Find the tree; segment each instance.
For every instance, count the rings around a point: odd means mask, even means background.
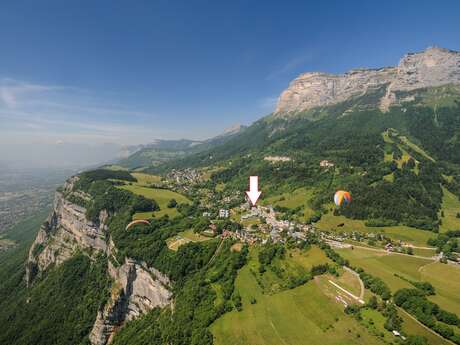
[[[377,309],[378,305],[378,302],[376,296],[373,295],[369,300],[368,305],[369,307],[373,309]]]
[[[168,208],[175,208],[177,206],[177,202],[174,198],[170,200],[167,205]]]
[[[235,292],[232,297],[232,301],[234,305],[237,310],[238,311],[242,311],[242,304],[241,295],[240,297],[239,293]]]

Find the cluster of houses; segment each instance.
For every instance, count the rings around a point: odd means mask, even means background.
[[[278,220],[272,206],[265,206],[249,207],[244,203],[241,208],[249,211],[241,216],[242,221],[254,218],[264,219],[265,221],[259,224],[248,226],[244,229],[239,230],[235,232],[224,231],[222,235],[223,238],[231,237],[250,244],[258,242],[265,244],[269,239],[273,242],[285,242],[287,238],[293,238],[300,241],[305,240],[307,236],[306,233],[315,231],[311,224],[299,224],[285,220]]]
[[[230,238],[239,240],[242,242],[250,244],[248,245],[253,245],[259,241],[259,238],[253,233],[251,233],[244,229],[242,229],[234,232],[226,230],[224,230],[221,236],[222,239]]]
[[[201,180],[201,176],[199,172],[193,169],[187,168],[188,169],[178,170],[174,169],[169,172],[166,178],[173,183],[174,183],[174,187],[177,187],[185,190],[189,190],[189,186],[193,185],[197,183]]]

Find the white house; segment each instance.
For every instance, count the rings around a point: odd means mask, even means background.
[[[219,212],[219,217],[222,218],[228,218],[229,216],[229,210],[227,209],[220,209]]]

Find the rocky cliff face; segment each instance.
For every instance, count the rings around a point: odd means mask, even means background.
[[[98,311],[97,317],[90,335],[90,340],[93,345],[103,345],[110,343],[117,330],[123,322],[131,320],[151,310],[156,307],[164,307],[170,304],[171,293],[168,288],[169,286],[169,279],[156,270],[149,268],[144,264],[139,264],[132,260],[126,259],[125,263],[116,269],[109,260],[109,269],[110,275],[114,281],[111,296],[107,304]]]
[[[356,69],[342,75],[337,75],[322,73],[305,73],[296,78],[280,96],[278,102],[275,113],[279,114],[304,111],[315,107],[335,104],[356,96],[362,95],[371,90],[382,87],[386,88],[386,94],[381,98],[379,106],[382,110],[386,110],[391,105],[399,102],[398,92],[407,91],[450,84],[460,84],[460,52],[434,47],[419,53],[410,53],[403,57],[397,67],[390,67],[378,69]]]
[[[94,249],[98,251],[107,251],[106,238],[106,233],[107,227],[105,223],[108,217],[107,211],[101,212],[99,216],[99,225],[87,220],[85,215],[86,209],[71,202],[65,199],[63,192],[56,192],[55,197],[53,210],[47,220],[42,226],[29,252],[29,258],[27,268],[27,274],[26,278],[28,283],[32,281],[36,273],[44,270],[53,264],[59,264],[71,257],[77,249],[81,248],[86,249]],[[74,179],[70,179],[64,186],[64,192],[69,192],[73,187]]]
[[[82,199],[90,199],[88,195],[78,191],[73,191],[74,184],[78,178],[73,177],[66,182],[62,192],[56,192],[53,210],[47,220],[41,227],[37,236],[30,250],[26,270],[26,278],[28,285],[32,284],[36,275],[53,265],[58,265],[73,256],[77,250],[84,250],[89,256],[102,251],[107,255],[108,272],[112,280],[111,296],[105,305],[100,307],[92,330],[89,336],[92,345],[104,345],[110,343],[117,329],[125,322],[133,319],[157,307],[161,308],[170,304],[171,296],[169,279],[156,269],[148,267],[145,263],[126,258],[124,263],[115,265],[116,261],[113,255],[117,250],[110,238],[106,224],[109,216],[105,210],[100,212],[98,225],[86,219],[86,209],[71,202],[67,199],[72,193]]]

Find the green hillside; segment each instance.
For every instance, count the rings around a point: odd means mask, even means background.
[[[443,107],[442,102],[435,108],[425,105],[422,98],[400,107],[393,107],[385,114],[373,107],[362,108],[352,106],[349,101],[333,106],[322,108],[320,118],[311,113],[285,116],[280,115],[270,116],[260,120],[227,142],[204,152],[160,166],[157,171],[164,171],[173,167],[194,167],[226,166],[211,175],[212,182],[237,190],[243,190],[247,183],[247,175],[259,175],[265,197],[273,200],[285,193],[289,194],[300,188],[314,191],[312,196],[305,194],[305,202],[300,203],[312,210],[309,214],[327,211],[334,192],[338,189],[350,190],[354,200],[350,207],[337,212],[348,218],[372,221],[373,224],[388,225],[404,225],[410,227],[438,232],[441,223],[440,214],[443,207],[451,207],[452,201],[443,202],[447,190],[459,198],[460,194],[460,116],[460,106],[457,101]],[[333,161],[334,167],[325,169],[318,166],[321,160]],[[265,159],[272,156],[288,157],[286,161],[272,162]],[[361,102],[372,102],[373,94],[360,97]],[[456,225],[450,216],[442,227]],[[448,180],[442,176],[452,176]]]

